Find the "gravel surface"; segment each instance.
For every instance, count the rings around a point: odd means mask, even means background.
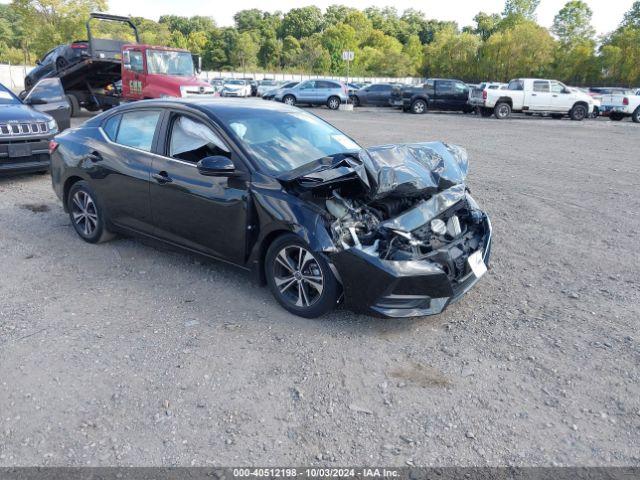
[[[640,465],[640,345],[639,176],[640,126],[627,122],[557,120],[524,117],[501,121],[459,114],[411,115],[389,110],[359,109],[352,113],[313,109],[365,145],[440,139],[467,147],[471,163],[469,184],[475,198],[491,214],[495,232],[491,272],[459,302],[439,316],[402,320],[380,320],[340,310],[316,321],[296,318],[279,307],[265,288],[256,287],[245,272],[125,238],[96,246],[78,239],[51,188],[48,174],[0,179],[0,466],[53,465],[389,465]]]

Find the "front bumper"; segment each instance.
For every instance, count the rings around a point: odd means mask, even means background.
[[[421,260],[399,261],[382,260],[378,257],[369,255],[359,249],[351,248],[330,255],[330,260],[336,269],[343,287],[345,307],[357,312],[390,318],[398,318],[433,315],[440,313],[449,305],[456,302],[480,280],[469,268],[461,278],[451,280],[441,266],[434,262]],[[484,222],[483,251],[484,264],[488,266],[490,260],[492,237],[492,229],[489,219],[485,216]]]
[[[7,142],[0,142],[0,174],[26,173],[49,170],[50,164],[50,159],[48,147],[51,136],[41,136],[32,138],[22,138]]]

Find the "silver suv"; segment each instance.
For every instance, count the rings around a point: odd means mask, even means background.
[[[291,88],[283,89],[277,92],[275,99],[289,105],[303,104],[316,105],[325,105],[334,110],[338,109],[341,103],[346,103],[348,98],[348,90],[342,83],[332,80],[320,80],[317,79],[304,81]]]

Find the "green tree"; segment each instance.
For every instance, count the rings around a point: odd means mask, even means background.
[[[281,36],[284,37],[290,35],[298,39],[302,39],[320,31],[323,25],[323,18],[321,10],[318,7],[312,6],[297,8],[292,9],[284,15],[281,27]]]
[[[622,24],[622,27],[627,27],[640,28],[640,0],[636,0],[633,4],[629,11],[625,13]]]
[[[506,0],[503,12],[503,17],[518,16],[528,20],[535,20],[535,11],[536,11],[541,0]]]
[[[555,17],[551,31],[559,38],[562,44],[567,45],[577,42],[583,42],[593,39],[595,34],[595,30],[591,24],[592,15],[592,11],[586,3],[582,0],[570,0],[558,13]]]
[[[640,28],[628,27],[619,29],[607,38],[601,49],[601,56],[602,66],[606,76],[611,82],[631,87],[640,84]]]
[[[442,76],[459,78],[465,80],[472,80],[477,78],[478,64],[478,52],[481,45],[480,36],[467,32],[460,33],[452,28],[446,28],[436,33],[434,40],[425,47],[425,76]]]
[[[331,58],[331,72],[335,74],[342,74],[345,63],[342,59],[342,52],[346,50],[356,50],[358,44],[356,38],[356,31],[350,26],[343,23],[338,23],[336,25],[326,28],[321,35],[321,42],[322,46],[329,54]]]
[[[474,18],[474,22],[476,23],[476,27],[473,29],[473,33],[475,33],[481,37],[483,41],[486,41],[494,32],[498,30],[501,20],[501,16],[498,14],[488,14],[484,12],[479,12]]]
[[[279,68],[280,66],[282,51],[282,43],[274,36],[264,40],[259,49],[258,54],[258,61],[260,67],[267,69]]]

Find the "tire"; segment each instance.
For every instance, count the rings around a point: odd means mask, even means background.
[[[511,107],[508,103],[504,102],[500,102],[494,106],[494,114],[495,118],[502,120],[508,118],[511,114]]]
[[[65,69],[69,64],[69,62],[63,57],[58,57],[56,60],[56,72],[59,72]]]
[[[426,113],[428,107],[426,101],[425,101],[421,99],[416,99],[418,100],[413,101],[411,105],[410,110],[413,114],[422,114]]]
[[[351,97],[352,103],[354,107],[359,107],[360,105],[360,100],[358,96],[355,95]]]
[[[295,96],[288,94],[283,97],[282,102],[286,104],[291,106],[295,106],[296,102]]]
[[[621,121],[624,117],[624,115],[617,112],[614,112],[610,113],[609,117],[611,121]]]
[[[632,121],[635,123],[640,123],[640,107],[638,107],[634,112],[632,115]]]
[[[66,96],[68,103],[69,101],[70,109],[70,116],[72,117],[76,117],[79,115],[80,111],[80,107],[79,102],[77,98],[74,94],[67,94]]]
[[[106,217],[104,209],[94,191],[86,181],[79,181],[70,188],[67,198],[67,207],[71,222],[78,235],[85,241],[89,243],[101,243],[109,240],[115,236],[106,228]]]
[[[588,107],[582,104],[574,105],[569,114],[570,118],[575,121],[581,121],[588,117],[589,113],[588,112]]]
[[[321,254],[311,251],[310,247],[298,236],[291,234],[285,234],[275,240],[270,246],[265,257],[265,270],[267,283],[273,295],[283,308],[296,315],[306,318],[316,318],[328,312],[334,308],[339,298],[340,290],[339,284],[325,259]]]
[[[332,96],[327,99],[327,107],[332,110],[338,110],[340,106],[341,102],[340,98],[336,96]]]

